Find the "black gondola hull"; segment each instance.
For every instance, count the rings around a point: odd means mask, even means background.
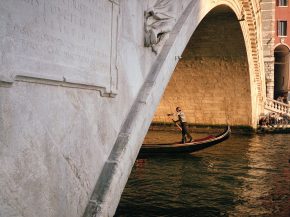
[[[181,144],[177,143],[169,144],[144,144],[142,145],[140,150],[139,155],[146,155],[167,154],[188,153],[196,152],[201,150],[212,146],[222,142],[229,138],[231,133],[230,127],[228,126],[226,130],[222,133],[216,136],[209,136],[203,139],[200,139],[196,141],[194,141],[190,143]]]

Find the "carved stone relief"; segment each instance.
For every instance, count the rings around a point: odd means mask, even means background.
[[[178,1],[170,0],[156,0],[152,7],[148,8],[144,13],[145,23],[145,43],[144,43],[146,47],[152,47],[153,52],[158,53],[163,46],[174,26],[176,22],[177,18],[177,8]]]
[[[104,96],[114,96],[117,91],[117,51],[119,8],[119,0],[68,0],[64,1],[52,0],[48,1],[44,0],[9,0],[11,1],[0,1],[0,82],[5,83],[19,80],[45,83],[47,80],[50,84],[63,85],[100,90]]]

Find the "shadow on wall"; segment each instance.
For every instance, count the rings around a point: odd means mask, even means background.
[[[154,117],[153,122],[171,122],[166,116],[166,114],[174,111],[176,106],[181,106],[187,115],[188,122],[192,124],[201,125],[224,125],[228,124],[232,125],[251,126],[251,99],[249,69],[244,39],[239,22],[234,12],[228,6],[220,6],[213,9],[200,23],[187,45],[167,87]]]

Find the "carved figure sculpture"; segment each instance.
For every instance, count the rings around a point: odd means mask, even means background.
[[[169,32],[171,32],[176,22],[177,11],[177,7],[175,3],[178,3],[178,1],[172,0],[157,0],[154,6],[145,11],[145,47],[150,47],[151,46],[153,51],[157,54],[163,46],[165,42],[169,36]]]

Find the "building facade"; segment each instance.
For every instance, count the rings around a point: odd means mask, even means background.
[[[289,39],[290,33],[289,27],[290,19],[290,13],[289,0],[277,0],[275,7],[275,37],[274,56],[275,60],[274,65],[274,98],[277,99],[282,96],[287,97],[289,101],[290,95],[290,83],[289,68],[290,60],[289,62],[290,50],[290,37]]]
[[[282,96],[288,97],[288,101],[290,96],[289,91],[290,93],[289,59],[290,37],[289,39],[290,30],[289,32],[290,13],[289,0],[263,0],[261,3],[262,20],[263,32],[263,42],[264,64],[266,79],[267,97],[277,99]]]

